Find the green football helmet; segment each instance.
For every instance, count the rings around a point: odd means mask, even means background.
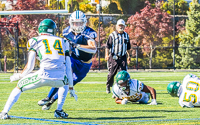
[[[177,97],[178,95],[177,96],[179,88],[181,85],[181,83],[176,81],[172,81],[174,82],[170,82],[167,87],[167,90],[170,95],[174,97]]]
[[[130,77],[129,73],[128,72],[123,70],[123,71],[118,72],[118,74],[116,76],[116,82],[119,87],[123,89],[121,90],[126,90],[129,85]],[[121,84],[122,84],[127,81],[127,86],[123,87],[125,86],[121,86]]]
[[[54,35],[56,34],[57,27],[54,21],[50,19],[43,19],[45,20],[41,21],[38,27],[39,34],[40,33],[48,33]]]

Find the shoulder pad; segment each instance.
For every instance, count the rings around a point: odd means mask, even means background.
[[[84,30],[83,35],[86,35],[84,36],[88,37],[92,39],[95,39],[97,36],[96,30],[95,32],[92,28],[88,27],[86,27],[85,32]]]
[[[119,98],[119,95],[117,94],[121,94],[119,92],[119,86],[118,88],[117,84],[114,84],[112,88],[112,90],[113,94]]]
[[[63,31],[63,35],[65,33],[68,33],[69,32],[70,26],[66,27]]]
[[[137,93],[141,92],[142,89],[143,91],[143,83],[136,79],[131,79],[130,88],[132,91],[136,91]]]
[[[30,39],[29,39],[27,43],[27,50],[30,51],[30,50],[35,48],[37,44],[37,39],[38,38],[34,37]]]

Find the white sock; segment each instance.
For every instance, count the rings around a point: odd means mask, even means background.
[[[69,89],[69,85],[66,85],[62,87],[59,87],[58,94],[58,99],[57,110],[62,110],[63,104],[64,106],[65,99],[67,95]]]
[[[13,104],[17,101],[21,94],[21,90],[16,87],[16,88],[13,89],[7,101],[5,106],[4,107],[3,111],[1,112],[8,113],[11,108],[12,108]]]

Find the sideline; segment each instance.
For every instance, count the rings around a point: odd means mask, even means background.
[[[166,122],[173,121],[180,121],[193,120],[200,120],[200,118],[191,118],[189,119],[168,119],[154,120],[138,120],[124,121],[110,121],[102,122],[104,121],[100,122],[90,122],[93,123],[120,123],[133,122],[163,122],[168,121]],[[178,123],[171,123],[174,124],[180,124]]]
[[[126,71],[131,72],[200,72],[200,69],[174,69],[176,70],[172,69],[137,69],[139,70],[135,69],[129,69]],[[99,73],[108,73],[108,70],[106,69],[99,69],[101,70],[96,69],[94,70],[90,69],[89,72],[91,72],[96,73],[94,72]]]
[[[94,125],[100,125],[98,124],[86,122],[74,122],[66,121],[54,120],[48,119],[34,118],[27,117],[15,116],[9,116],[12,118],[27,119],[41,121],[54,122],[58,123],[59,125],[59,123],[72,124],[81,124]],[[40,124],[39,122],[38,124]]]
[[[136,122],[134,123],[139,122],[161,122],[176,121],[183,121],[196,120],[200,120],[200,118],[190,118],[186,119],[188,118],[184,119],[168,119],[152,120],[137,120],[121,121],[107,121],[91,122],[72,122],[68,121],[52,120],[48,119],[32,118],[27,117],[13,116],[9,116],[12,118],[26,119],[35,120],[42,121],[53,122],[55,123],[40,123],[43,124],[57,124],[61,123],[70,124],[81,124],[94,125],[98,125],[108,123],[126,123],[130,122],[128,123],[133,122],[133,123]],[[17,125],[15,124],[2,124],[5,125]],[[21,123],[24,124],[29,124],[27,123]],[[34,123],[32,124],[36,124],[38,123]]]

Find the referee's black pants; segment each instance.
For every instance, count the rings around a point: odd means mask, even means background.
[[[123,56],[118,58],[117,60],[114,60],[112,55],[110,55],[108,61],[108,70],[109,72],[107,78],[107,84],[106,82],[107,88],[108,88],[112,87],[114,82],[114,77],[116,74],[118,70],[127,70],[127,60],[126,55]]]

